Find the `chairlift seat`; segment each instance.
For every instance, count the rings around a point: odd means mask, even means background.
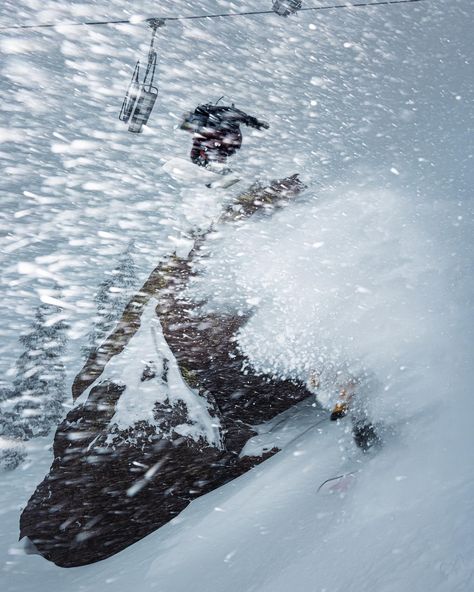
[[[143,82],[140,82],[140,62],[138,61],[136,65],[119,114],[119,119],[125,123],[129,123],[128,131],[134,133],[141,133],[143,130],[143,126],[147,124],[158,95],[158,88],[153,84],[155,76],[157,61],[157,54],[154,48],[154,41],[157,29],[165,24],[163,19],[148,19],[149,24],[153,30],[153,33],[148,54],[148,58],[146,70]]]
[[[143,126],[146,125],[153,109],[158,95],[158,89],[155,87],[149,87],[148,89],[142,88],[136,102],[130,117],[128,131],[134,133],[141,133],[143,130]]]

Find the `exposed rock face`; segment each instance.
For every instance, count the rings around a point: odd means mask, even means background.
[[[239,457],[245,443],[254,433],[253,426],[271,418],[309,395],[303,386],[254,374],[237,348],[234,336],[247,319],[239,316],[204,315],[197,304],[186,299],[184,289],[193,273],[192,263],[198,256],[205,237],[201,237],[187,259],[171,257],[156,268],[138,294],[132,299],[116,329],[88,361],[74,382],[73,395],[75,399],[90,388],[85,402],[75,407],[58,428],[54,443],[54,461],[49,473],[35,491],[21,517],[21,537],[27,536],[41,554],[58,565],[67,567],[87,564],[109,557],[163,525],[184,509],[191,500],[238,476],[276,451],[272,451],[264,457]],[[240,197],[222,216],[221,222],[234,222],[259,212],[270,213],[298,195],[304,187],[296,175],[267,187],[254,187]]]

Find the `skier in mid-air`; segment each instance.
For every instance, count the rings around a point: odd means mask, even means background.
[[[228,157],[232,155],[241,147],[242,137],[239,125],[244,124],[259,130],[263,128],[268,129],[268,124],[234,107],[234,105],[228,106],[213,104],[204,104],[199,106],[185,117],[179,128],[193,133],[193,143],[190,155],[191,161],[199,166],[208,167],[213,163],[225,163]]]

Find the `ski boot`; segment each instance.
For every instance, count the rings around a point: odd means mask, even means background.
[[[331,413],[330,418],[331,421],[335,421],[342,418],[346,416],[348,412],[348,406],[347,402],[344,402],[338,401],[335,405]]]
[[[364,424],[358,424],[360,425],[353,424],[352,432],[354,441],[359,448],[365,452],[375,445],[379,445],[381,442],[380,438],[377,433],[375,427],[370,423],[366,423]]]
[[[330,418],[331,421],[335,421],[342,418],[346,416],[349,410],[349,406],[352,399],[354,395],[353,388],[352,384],[347,388],[341,389],[339,396],[339,400],[337,401],[331,413]]]

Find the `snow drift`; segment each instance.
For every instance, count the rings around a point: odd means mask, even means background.
[[[207,299],[207,310],[253,312],[249,321],[238,333],[239,347],[255,369],[264,373],[307,380],[312,370],[319,374],[325,387],[331,386],[333,397],[324,396],[324,403],[330,405],[347,376],[366,376],[365,393],[375,420],[392,421],[420,405],[419,390],[426,379],[427,369],[436,367],[453,325],[459,323],[458,308],[445,303],[466,298],[465,288],[456,290],[459,270],[469,265],[467,260],[460,261],[463,240],[467,240],[468,228],[454,242],[444,238],[447,221],[456,221],[456,208],[447,203],[426,204],[414,195],[347,183],[322,191],[316,191],[302,203],[273,217],[270,222],[249,221],[244,228],[231,229],[208,244],[208,257],[201,259],[202,273],[196,277],[189,293],[198,300]],[[453,249],[458,255],[453,267]],[[432,392],[426,403],[438,396]]]

